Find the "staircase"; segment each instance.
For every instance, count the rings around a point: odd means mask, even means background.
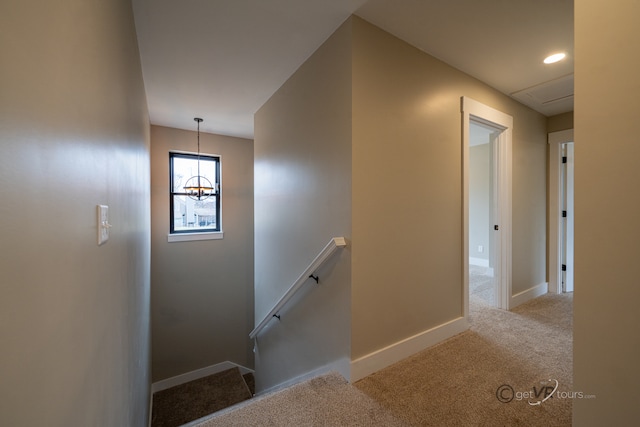
[[[209,415],[220,410],[252,398],[255,391],[255,383],[253,374],[249,373],[243,376],[237,367],[154,393],[153,400],[151,427],[176,427]]]

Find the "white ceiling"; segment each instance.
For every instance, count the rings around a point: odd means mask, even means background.
[[[552,115],[573,110],[573,0],[179,0],[133,0],[136,25],[151,122],[158,125],[195,130],[195,116],[204,118],[201,131],[249,138],[253,138],[253,115],[286,80],[351,14],[355,14],[546,115]],[[569,57],[564,62],[551,65],[542,64],[543,57],[557,51],[565,51]]]

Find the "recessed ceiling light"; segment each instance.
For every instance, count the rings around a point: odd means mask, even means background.
[[[556,53],[545,58],[544,61],[545,64],[551,64],[560,61],[565,58],[566,54],[564,53]]]

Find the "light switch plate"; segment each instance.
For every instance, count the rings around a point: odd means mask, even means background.
[[[110,225],[108,221],[108,206],[104,205],[97,205],[97,210],[98,232],[98,246],[103,245],[109,238],[109,231]]]

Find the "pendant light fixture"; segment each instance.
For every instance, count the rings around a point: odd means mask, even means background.
[[[199,201],[204,200],[211,196],[214,191],[214,189],[210,181],[205,177],[200,175],[200,124],[204,120],[201,118],[193,118],[198,123],[197,128],[197,145],[198,149],[197,162],[197,175],[188,179],[183,188],[187,194],[191,199]]]

